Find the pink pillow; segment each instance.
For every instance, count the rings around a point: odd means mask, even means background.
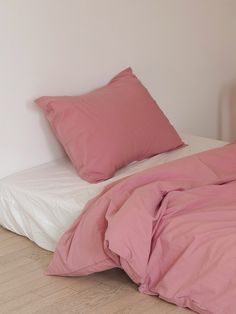
[[[173,127],[158,106],[147,90],[132,72],[131,68],[127,68],[114,77],[108,84],[87,94],[79,96],[44,96],[35,101],[43,110],[55,133],[78,172],[81,178],[90,182],[95,182],[112,177],[117,170],[122,167],[133,161],[141,160],[154,155],[177,148],[184,144]]]

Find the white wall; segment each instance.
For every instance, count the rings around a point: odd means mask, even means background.
[[[219,99],[219,137],[226,140],[236,140],[236,35],[236,0],[228,0],[226,6],[225,4],[224,13],[223,38],[223,50],[221,68],[222,85],[221,86],[221,95]]]
[[[233,17],[231,26],[223,27],[229,16],[235,16],[236,9],[231,0],[82,0],[0,0],[0,150],[0,177],[31,166],[51,160],[62,155],[62,150],[54,138],[42,115],[32,102],[40,95],[74,95],[87,91],[103,84],[119,71],[130,65],[148,88],[176,127],[180,130],[210,137],[220,136],[219,125],[219,103],[222,92],[231,82],[235,73],[227,74],[227,70],[222,71],[225,57],[227,60],[227,68],[231,69],[235,59],[235,49],[230,60],[227,50],[234,40]]]

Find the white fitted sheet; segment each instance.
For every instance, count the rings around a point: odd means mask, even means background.
[[[133,174],[156,165],[164,163],[186,156],[209,149],[222,146],[227,143],[221,141],[190,135],[182,134],[183,141],[189,145],[174,151],[164,153],[142,161],[132,163],[126,167],[117,172],[114,177],[106,181],[94,184],[89,183],[79,178],[71,164],[67,158],[56,160],[15,174],[0,180],[0,225],[14,232],[29,238],[43,248],[54,251],[58,240],[65,231],[80,214],[88,200],[89,200],[101,192],[104,186],[123,177]]]

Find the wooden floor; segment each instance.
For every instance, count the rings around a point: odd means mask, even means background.
[[[136,314],[145,313],[150,314],[154,313],[165,314],[188,314],[192,312],[167,303],[155,297],[140,294],[137,290],[137,288],[121,270],[113,270],[81,278],[65,278],[45,276],[44,273],[53,253],[41,249],[26,238],[14,234],[0,227],[0,313],[3,314],[13,313],[18,314],[28,314],[32,313],[43,314],[68,314],[72,313],[77,314],[83,313],[110,314],[114,313],[119,314]]]

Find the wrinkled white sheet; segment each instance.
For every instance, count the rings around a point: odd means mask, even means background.
[[[85,181],[79,178],[71,164],[67,158],[56,160],[15,174],[0,180],[0,225],[14,232],[29,238],[43,248],[53,251],[60,237],[82,211],[85,204],[93,197],[102,191],[103,187],[112,182],[156,165],[164,163],[202,151],[213,148],[223,146],[226,142],[184,134],[182,137],[187,146],[171,152],[161,154],[139,162],[134,162],[121,170],[112,178],[103,182],[92,184]]]

